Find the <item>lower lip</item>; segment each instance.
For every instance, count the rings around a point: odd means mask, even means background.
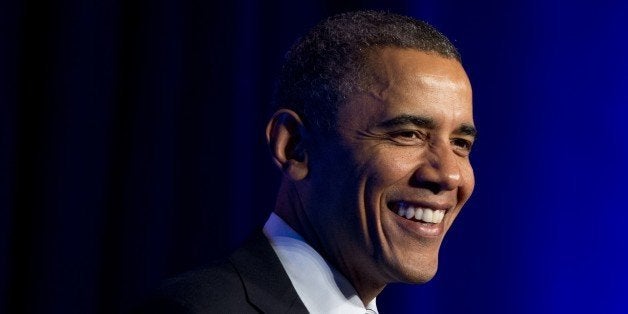
[[[420,237],[426,237],[430,238],[442,236],[444,228],[444,220],[440,223],[436,224],[420,222],[404,218],[396,214],[391,212],[391,213],[398,224],[404,229]]]

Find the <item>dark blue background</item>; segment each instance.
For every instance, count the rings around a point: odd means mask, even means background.
[[[24,1],[0,2],[0,313],[117,313],[132,306],[162,279],[227,254],[263,223],[272,208],[278,177],[267,155],[262,133],[270,111],[270,95],[282,57],[294,39],[327,15],[361,7],[387,9],[425,19],[448,35],[460,50],[474,89],[475,117],[481,135],[472,156],[477,178],[476,191],[444,242],[438,276],[424,286],[392,285],[378,298],[381,313],[626,313],[628,309],[627,155],[628,83],[628,5],[617,1],[576,2],[560,1],[386,1],[236,1],[220,4],[203,1]]]

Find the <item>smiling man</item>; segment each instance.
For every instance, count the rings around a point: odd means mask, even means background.
[[[276,97],[277,110],[268,123],[266,134],[273,160],[283,174],[276,205],[260,236],[236,252],[224,263],[177,278],[165,286],[161,299],[194,313],[211,312],[271,312],[354,313],[377,312],[375,298],[387,284],[395,282],[422,283],[429,281],[436,274],[439,248],[445,235],[474,189],[474,178],[469,156],[476,134],[473,121],[471,87],[455,47],[439,32],[423,22],[390,13],[366,11],[343,14],[329,18],[296,43],[289,53],[281,75]]]

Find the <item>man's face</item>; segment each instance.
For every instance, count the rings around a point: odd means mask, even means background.
[[[434,276],[437,268],[439,248],[445,234],[474,189],[474,175],[469,159],[469,152],[474,139],[471,86],[462,66],[455,60],[411,49],[383,48],[372,54],[371,63],[375,78],[366,91],[351,96],[349,101],[339,107],[336,135],[320,142],[310,157],[310,176],[306,201],[306,213],[326,257],[353,281],[367,278],[374,284],[385,284],[391,282],[426,282]]]

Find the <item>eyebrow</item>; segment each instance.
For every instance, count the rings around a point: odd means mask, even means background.
[[[473,125],[465,123],[464,123],[453,133],[470,136],[474,138],[475,139],[477,139],[478,134],[477,130]]]
[[[414,126],[430,129],[435,129],[436,125],[433,119],[426,117],[410,115],[401,115],[385,121],[379,124],[381,127],[388,128],[396,126],[411,124],[416,125]]]
[[[429,129],[435,129],[436,125],[435,121],[431,118],[422,116],[408,115],[401,115],[385,121],[379,124],[380,127],[389,128],[397,126],[410,124],[414,125],[418,127]],[[470,136],[477,139],[477,129],[473,125],[466,123],[462,123],[453,133]]]

